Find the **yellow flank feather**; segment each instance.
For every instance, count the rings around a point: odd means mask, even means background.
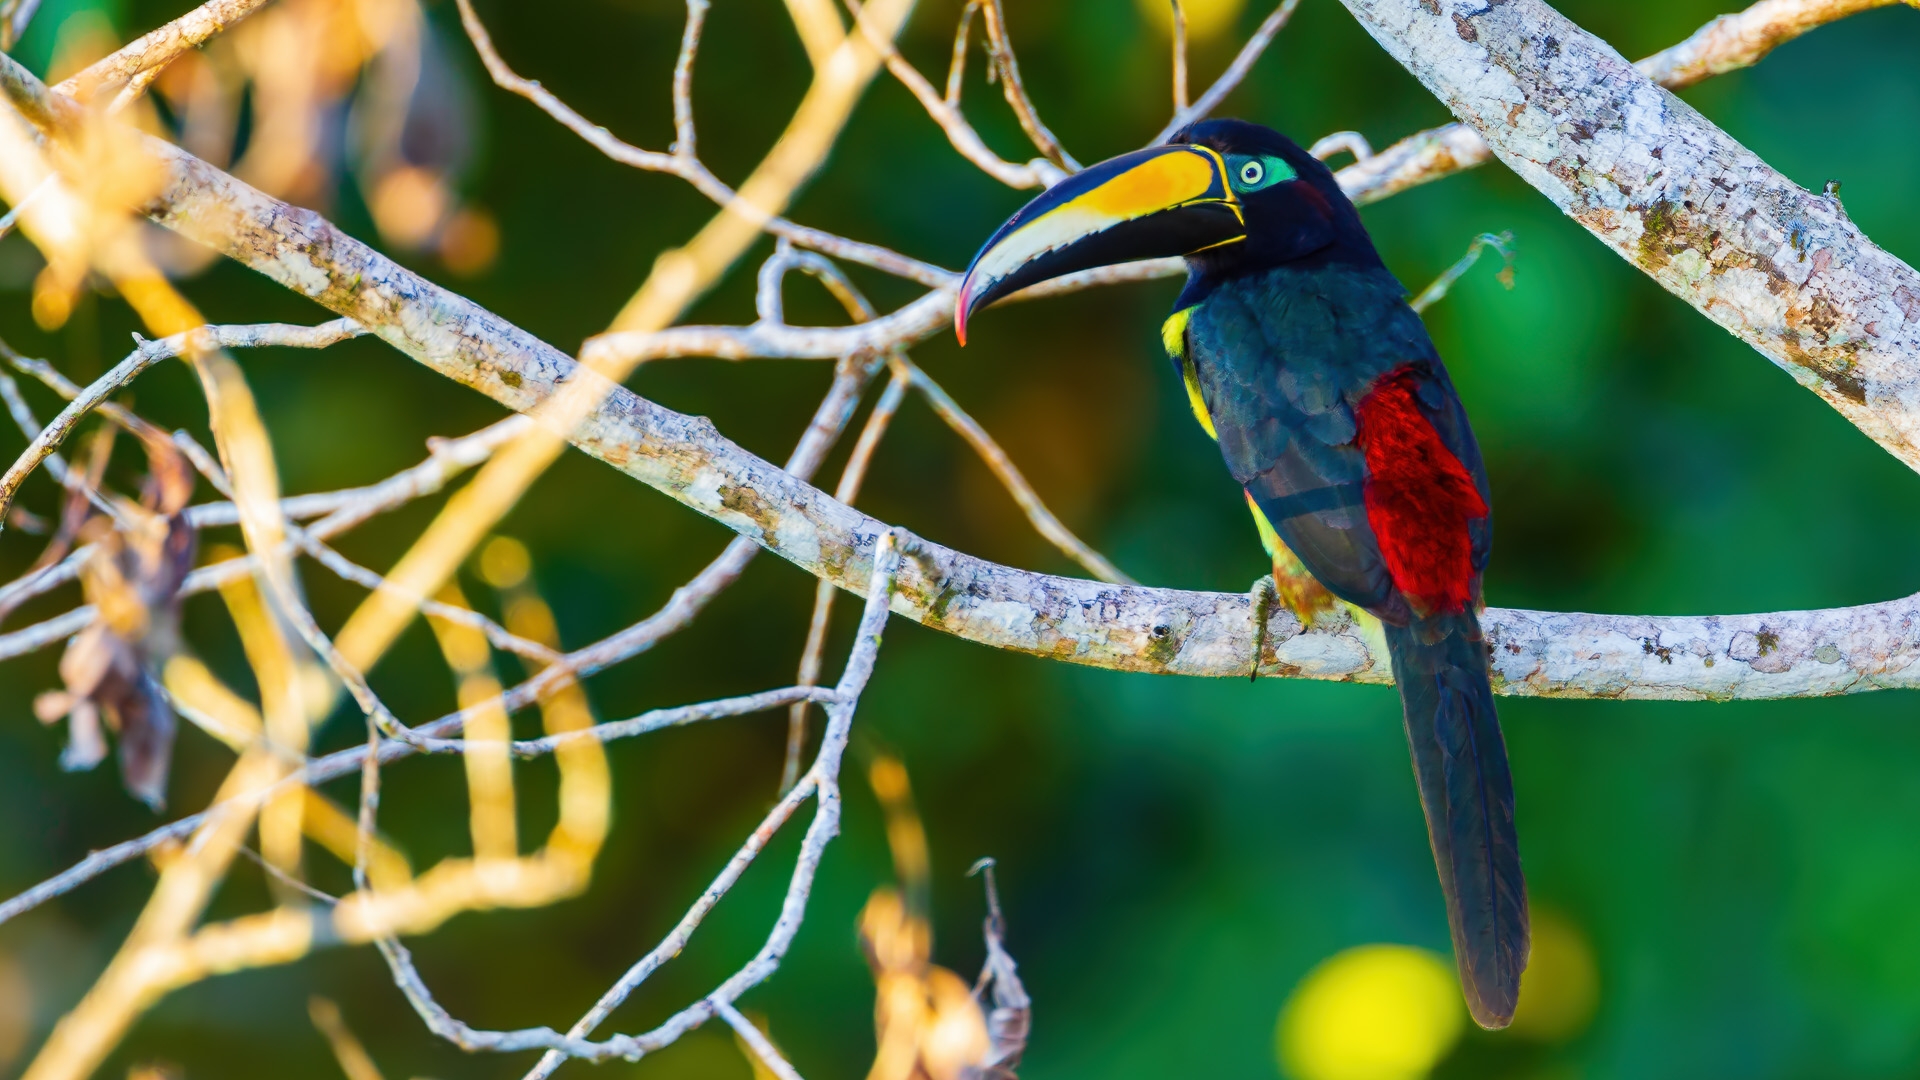
[[[1183,372],[1185,385],[1193,412],[1197,420],[1209,437],[1218,442],[1218,435],[1202,397],[1194,365],[1191,359],[1183,359]]]
[[[1291,557],[1291,552],[1286,549],[1276,530],[1255,501],[1251,493],[1246,493],[1246,500],[1253,517],[1263,547],[1270,557],[1278,561],[1283,551]]]
[[[1183,360],[1185,352],[1185,333],[1194,307],[1189,307],[1175,312],[1164,321],[1162,331],[1162,340],[1169,357],[1175,360]]]
[[[1217,441],[1218,436],[1201,394],[1194,365],[1186,355],[1185,334],[1193,308],[1189,307],[1176,312],[1165,321],[1162,330],[1163,343],[1170,357],[1180,363],[1191,407],[1198,422],[1209,436]]]

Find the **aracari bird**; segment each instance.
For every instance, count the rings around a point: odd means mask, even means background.
[[[1216,440],[1231,474],[1243,488],[1274,566],[1273,588],[1305,626],[1339,599],[1373,614],[1383,627],[1466,1000],[1477,1023],[1500,1028],[1511,1020],[1529,950],[1528,914],[1514,826],[1512,779],[1489,685],[1489,657],[1477,616],[1491,536],[1488,480],[1465,410],[1428,334],[1328,168],[1278,132],[1241,120],[1192,123],[1163,145],[1121,155],[1067,178],[1028,204],[991,237],[972,262],[958,292],[954,326],[963,345],[968,316],[1012,291],[1071,272],[1145,258],[1184,256],[1190,275],[1162,335],[1200,425]],[[1265,578],[1255,589],[1255,627],[1265,630]]]

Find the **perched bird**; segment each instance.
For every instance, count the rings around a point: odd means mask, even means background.
[[[1305,626],[1338,599],[1370,612],[1383,626],[1465,996],[1474,1020],[1490,1029],[1510,1022],[1529,951],[1528,913],[1513,818],[1514,790],[1489,683],[1489,657],[1477,616],[1491,536],[1489,482],[1463,406],[1429,336],[1328,168],[1278,132],[1244,121],[1216,120],[1193,123],[1163,144],[1090,166],[1031,201],[986,242],[960,285],[954,324],[963,345],[969,316],[1019,288],[1076,271],[1145,258],[1184,256],[1190,274],[1162,336],[1201,426],[1216,439],[1232,477],[1242,486],[1274,565],[1274,589]],[[1256,587],[1256,626],[1264,628],[1266,599]]]

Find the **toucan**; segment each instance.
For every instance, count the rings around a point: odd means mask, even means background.
[[[1461,400],[1421,321],[1327,166],[1280,133],[1250,122],[1220,119],[1192,123],[1160,145],[1121,155],[1069,176],[1030,202],[986,241],[959,284],[954,319],[963,346],[969,319],[987,305],[1025,287],[1069,273],[1141,259],[1185,257],[1188,280],[1163,328],[1163,341],[1200,425],[1216,441],[1233,479],[1242,487],[1274,567],[1271,587],[1305,626],[1345,601],[1379,619],[1400,693],[1415,777],[1442,888],[1459,976],[1470,1013],[1484,1028],[1504,1027],[1512,1018],[1529,952],[1529,918],[1515,830],[1513,785],[1490,686],[1489,651],[1477,618],[1492,534],[1487,472]],[[1256,626],[1264,628],[1266,600],[1256,588]]]

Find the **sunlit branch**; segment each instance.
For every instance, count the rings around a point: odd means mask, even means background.
[[[156,72],[190,49],[197,48],[266,5],[270,0],[210,0],[186,14],[144,35],[64,81],[54,88],[59,92],[82,102],[90,101],[101,88],[120,84],[146,72]]]

